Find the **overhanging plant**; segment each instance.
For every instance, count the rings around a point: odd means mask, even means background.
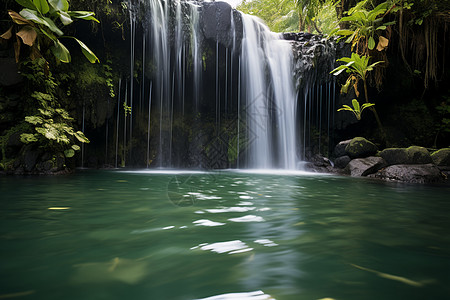
[[[71,23],[76,19],[80,19],[99,22],[95,17],[93,12],[85,11],[69,11],[69,2],[66,0],[15,0],[24,8],[18,13],[11,10],[8,13],[15,25],[11,26],[9,30],[2,35],[0,37],[4,39],[15,39],[14,44],[16,60],[18,63],[20,55],[20,50],[23,43],[31,48],[30,57],[33,60],[42,56],[41,51],[48,46],[51,52],[58,61],[66,63],[71,62],[71,56],[69,51],[61,41],[63,39],[73,39],[80,45],[83,55],[92,63],[99,62],[97,56],[80,40],[72,36],[64,35],[63,28]]]

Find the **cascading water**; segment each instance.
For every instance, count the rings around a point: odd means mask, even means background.
[[[132,64],[128,78],[124,82],[125,94],[122,105],[117,104],[116,149],[105,153],[116,153],[116,167],[119,155],[123,165],[127,158],[127,166],[209,168],[269,168],[296,169],[317,137],[310,132],[318,129],[319,151],[324,149],[320,142],[325,135],[329,140],[333,120],[334,98],[332,85],[326,80],[316,84],[317,79],[303,73],[299,74],[299,70],[314,65],[299,58],[293,51],[293,41],[271,31],[256,18],[236,11],[224,2],[140,0],[137,4],[129,0],[130,11]],[[118,152],[119,139],[123,138],[123,150]],[[120,133],[118,124],[123,121],[124,132]],[[134,110],[135,102],[139,98],[139,110]],[[123,112],[129,104],[132,114]],[[135,39],[142,36],[142,41]]]
[[[293,58],[291,46],[287,42],[280,39],[279,35],[274,34],[264,25],[254,17],[242,14],[243,34],[241,55],[243,63],[243,82],[246,92],[246,103],[249,138],[252,142],[249,146],[249,156],[248,167],[253,168],[270,168],[295,169],[297,165],[295,125],[295,106],[296,98],[294,82],[292,75]]]

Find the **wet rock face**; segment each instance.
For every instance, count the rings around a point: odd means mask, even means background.
[[[444,182],[444,177],[438,167],[432,164],[422,164],[420,165],[393,165],[386,168],[376,173],[369,176],[370,177],[378,178],[389,181],[397,181],[409,183],[439,183]]]
[[[366,158],[361,158],[355,159],[350,161],[346,167],[346,173],[354,177],[361,176],[366,176],[370,174],[374,173],[381,169],[387,165],[383,158],[379,157],[368,157]]]
[[[294,77],[296,78],[298,87],[303,86],[317,82],[324,82],[331,81],[332,76],[328,73],[334,68],[336,56],[337,45],[335,41],[322,36],[303,32],[297,33],[283,33],[282,35],[285,40],[289,40],[292,45],[295,63],[294,68]]]
[[[233,46],[235,37],[238,44],[235,46],[238,47],[242,38],[242,22],[240,17],[240,13],[235,10],[226,2],[204,2],[202,5],[202,11],[200,19],[200,25],[205,39],[217,41],[225,47],[229,48]]]

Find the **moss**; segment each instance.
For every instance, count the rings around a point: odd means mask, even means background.
[[[106,83],[106,79],[100,75],[101,70],[98,65],[87,63],[83,63],[81,66],[77,76],[78,80],[78,81],[77,85],[83,87],[81,86],[94,85],[98,85],[96,84],[105,85]]]
[[[416,146],[412,146],[408,148],[387,148],[380,152],[380,156],[385,159],[385,160],[389,165],[404,164],[427,164],[432,162],[430,155],[427,149],[423,147]]]
[[[434,164],[438,166],[450,166],[450,148],[444,148],[432,153],[431,156],[432,159]]]
[[[371,156],[376,154],[378,150],[377,146],[363,137],[354,137],[346,147],[345,152],[346,150],[346,154],[352,158],[361,158]]]

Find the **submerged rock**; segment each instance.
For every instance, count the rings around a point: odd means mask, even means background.
[[[362,158],[372,156],[376,154],[378,150],[377,146],[363,137],[354,137],[350,142],[347,146],[346,145],[345,151],[348,156],[352,158]]]
[[[407,165],[404,164],[400,165],[393,165],[381,170],[376,173],[368,176],[370,177],[379,178],[385,180],[392,181],[396,181],[410,183],[439,183],[444,181],[444,177],[438,167],[432,164],[412,165]]]
[[[370,156],[372,157],[354,159],[350,161],[345,169],[346,173],[354,177],[361,176],[366,176],[374,173],[381,169],[387,165],[384,159],[380,157]]]
[[[428,164],[432,162],[431,156],[426,148],[417,146],[412,146],[408,148],[388,148],[381,151],[379,155],[386,160],[388,165],[409,164]]]

